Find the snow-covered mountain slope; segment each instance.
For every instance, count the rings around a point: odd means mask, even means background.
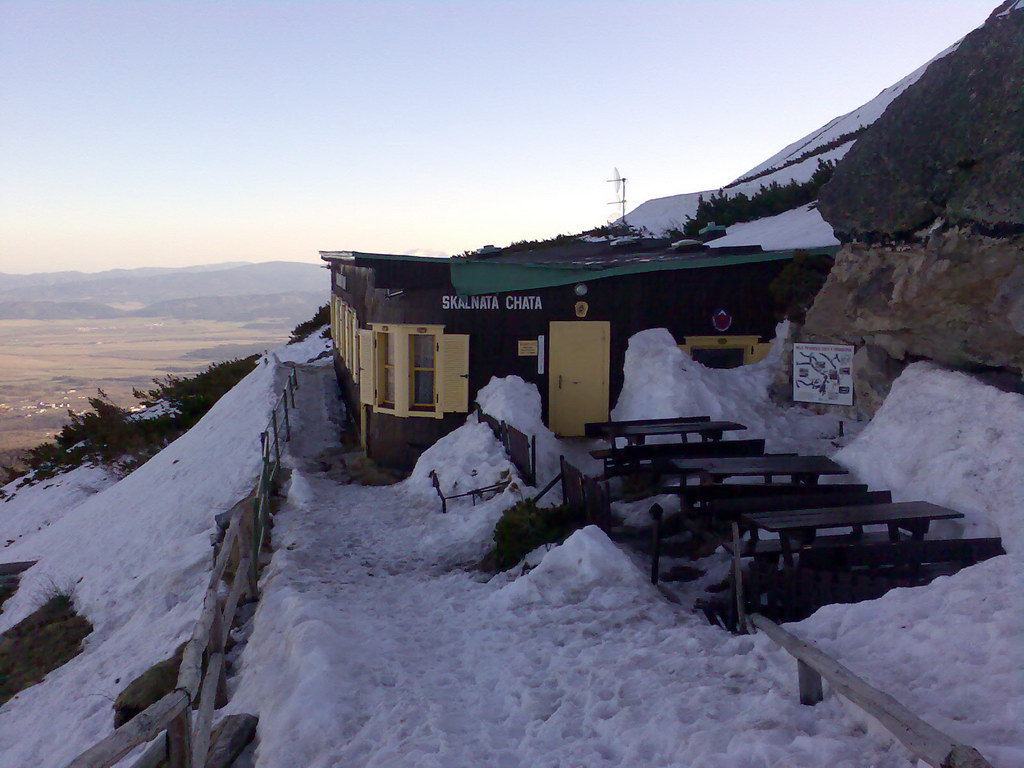
[[[3,489],[14,496],[0,503],[0,543],[14,540],[0,550],[0,562],[39,560],[23,574],[18,592],[5,603],[0,619],[0,631],[7,630],[42,604],[41,597],[52,585],[73,590],[76,609],[93,624],[93,632],[85,639],[82,653],[0,707],[0,768],[57,768],[113,730],[112,702],[128,682],[168,655],[190,634],[198,618],[212,563],[210,539],[215,517],[249,494],[259,470],[259,436],[285,377],[279,355],[305,354],[303,360],[323,349],[324,341],[318,338],[274,353],[217,402],[198,424],[136,471],[116,483],[102,471],[86,468],[16,492],[13,482]]]
[[[852,148],[855,138],[796,162],[797,158],[817,150],[841,138],[873,123],[897,97],[918,80],[932,63],[957,49],[957,42],[895,84],[883,90],[873,99],[854,110],[833,120],[784,148],[770,158],[741,175],[738,179],[718,190],[706,190],[669,196],[646,201],[627,214],[625,218],[632,225],[645,228],[656,235],[670,228],[678,228],[696,213],[699,198],[722,192],[730,196],[755,193],[762,187],[773,183],[786,184],[793,181],[802,182],[809,180],[820,160],[838,162]],[[784,245],[780,247],[810,247],[830,245],[838,242],[829,228],[819,230],[823,236],[821,242],[806,242],[796,246]],[[775,230],[765,229],[775,241],[779,239]],[[745,179],[757,175],[756,179],[738,183],[739,179]]]

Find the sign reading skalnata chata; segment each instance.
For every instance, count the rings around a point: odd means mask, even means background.
[[[852,405],[854,392],[852,372],[854,347],[849,345],[795,343],[793,350],[793,401],[842,405]]]
[[[529,296],[507,295],[502,297],[491,294],[467,296],[447,295],[442,297],[441,310],[497,310],[503,308],[507,310],[538,310],[543,308],[541,297],[536,295]]]

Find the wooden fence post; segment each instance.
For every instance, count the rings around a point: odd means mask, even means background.
[[[746,618],[746,608],[743,588],[739,530],[737,521],[732,521],[733,557],[733,567],[737,616],[737,629],[740,634],[748,634],[748,630]]]
[[[192,768],[191,761],[191,706],[184,708],[181,714],[169,724],[167,730],[168,760],[167,764],[168,768]]]
[[[285,438],[286,442],[290,442],[290,427],[289,410],[288,399],[287,394],[284,398],[284,414],[285,434]]]
[[[652,535],[652,553],[651,584],[657,585],[659,578],[660,552],[661,544],[661,526],[663,515],[663,509],[659,504],[655,504],[650,508],[649,513],[653,520]]]

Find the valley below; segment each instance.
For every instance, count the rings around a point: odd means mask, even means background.
[[[154,377],[194,374],[212,363],[273,349],[286,341],[295,322],[285,318],[239,321],[158,317],[121,317],[101,319],[0,320],[0,466],[13,463],[21,451],[53,437],[68,420],[68,410],[80,411],[88,408],[88,399],[102,389],[114,403],[129,408],[137,404],[131,393],[134,388],[149,389]]]

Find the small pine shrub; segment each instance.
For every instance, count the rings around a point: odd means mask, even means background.
[[[495,546],[490,559],[497,571],[506,570],[516,565],[530,552],[543,544],[560,543],[574,531],[586,525],[582,514],[573,512],[568,506],[540,507],[531,499],[524,499],[505,511],[496,525],[493,535]]]
[[[824,284],[834,262],[832,256],[822,255],[812,255],[804,251],[796,251],[792,261],[785,266],[770,284],[769,289],[772,295],[778,319],[788,319],[801,323],[805,320],[806,313]]]
[[[164,412],[154,417],[144,418],[114,404],[101,389],[96,396],[88,400],[91,410],[76,413],[69,410],[69,421],[52,441],[41,444],[27,451],[23,461],[30,473],[26,479],[30,485],[92,461],[109,467],[122,477],[140,466],[164,447],[197,423],[221,397],[256,366],[259,356],[254,356],[212,364],[195,376],[185,377],[170,376],[154,380],[155,388],[147,391],[134,390],[133,395],[144,406],[165,405]]]
[[[326,325],[330,325],[330,309],[328,304],[323,304],[311,318],[298,324],[292,331],[288,344],[294,344],[305,340],[316,330]]]

